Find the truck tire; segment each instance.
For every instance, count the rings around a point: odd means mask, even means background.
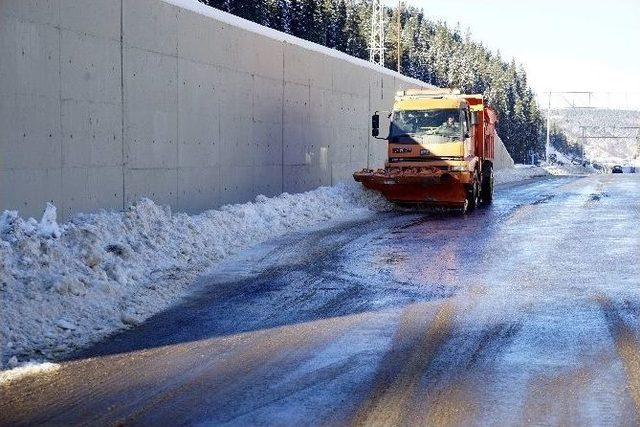
[[[490,165],[483,174],[483,178],[481,188],[481,197],[483,205],[488,205],[492,203],[493,199],[494,187],[494,182],[493,169]]]
[[[472,183],[467,190],[467,211],[473,211],[477,207],[479,203],[480,193],[480,184],[479,175],[477,171],[474,175],[474,179]]]

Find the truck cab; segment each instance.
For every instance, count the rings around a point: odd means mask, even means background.
[[[455,167],[461,169],[474,159],[474,153],[472,115],[467,101],[458,99],[441,97],[435,98],[418,98],[403,96],[397,99],[390,117],[391,121],[387,138],[388,142],[388,158],[385,166],[390,168],[395,167],[419,167],[427,164],[438,167]]]

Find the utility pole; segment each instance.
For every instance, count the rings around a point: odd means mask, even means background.
[[[402,52],[401,43],[401,23],[402,5],[402,1],[400,0],[398,1],[397,18],[397,72],[401,74],[401,50]]]
[[[384,66],[385,63],[384,58],[385,47],[384,46],[385,42],[384,31],[384,9],[382,4],[382,0],[373,0],[372,3],[371,26],[371,31],[369,47],[370,55],[370,62],[376,63],[379,65]]]

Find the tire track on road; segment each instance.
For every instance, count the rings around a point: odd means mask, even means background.
[[[433,360],[439,347],[447,338],[451,332],[455,311],[453,301],[449,299],[444,301],[434,314],[435,309],[431,303],[419,304],[408,307],[405,311],[392,341],[391,348],[379,367],[373,390],[369,398],[363,402],[352,421],[352,425],[365,426],[389,426],[403,424],[410,410],[413,398],[418,390],[423,375]]]
[[[627,388],[629,393],[635,404],[636,412],[636,419],[640,424],[640,345],[634,331],[625,321],[612,301],[605,297],[599,297],[597,300],[605,317],[609,331],[614,341],[617,353],[621,360],[623,365],[627,380]]]

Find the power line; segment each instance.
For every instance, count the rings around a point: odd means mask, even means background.
[[[384,9],[382,4],[382,0],[373,0],[372,5],[371,24],[370,47],[369,45],[370,58],[370,62],[376,63],[384,67],[385,40],[384,29]]]

